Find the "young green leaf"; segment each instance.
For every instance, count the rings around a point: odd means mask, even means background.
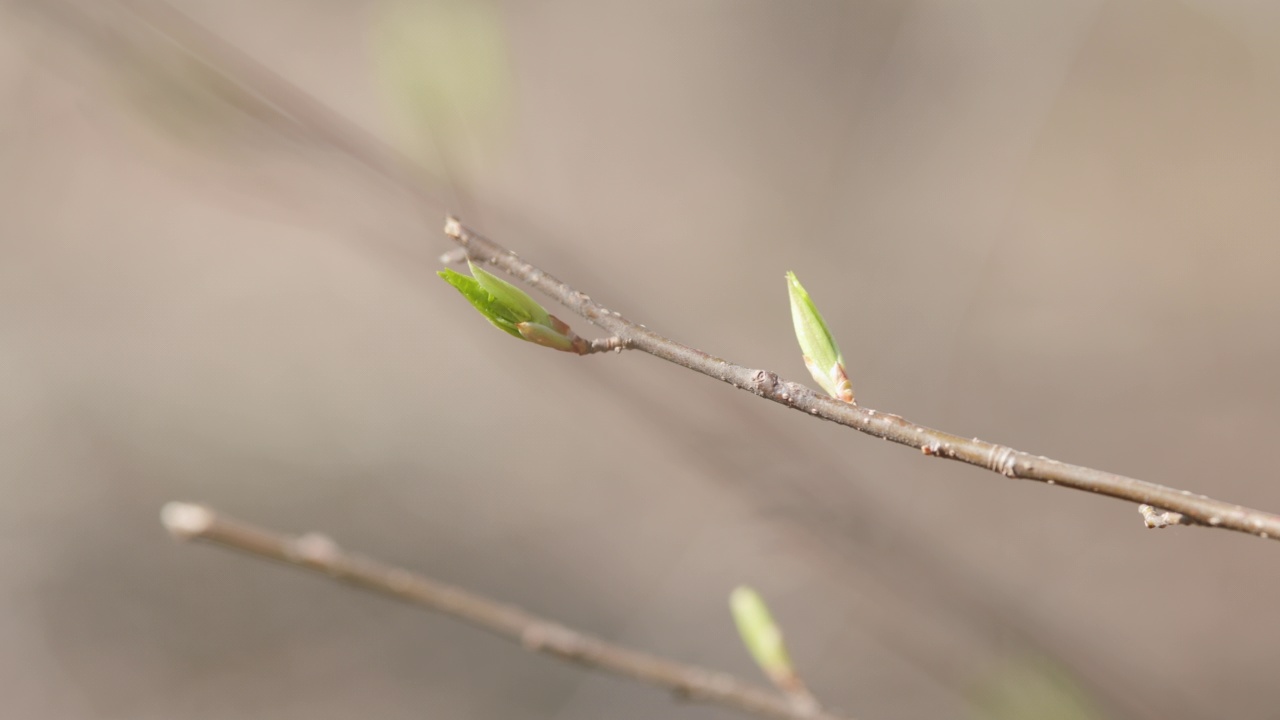
[[[539,304],[521,290],[477,266],[469,263],[473,278],[448,269],[439,271],[438,275],[453,286],[480,312],[495,326],[514,336],[542,346],[583,355],[591,351],[589,343],[574,333],[567,324],[550,314]]]
[[[469,266],[472,274],[481,287],[494,297],[495,301],[506,307],[519,318],[518,322],[533,322],[547,326],[551,325],[547,311],[527,294],[515,286],[469,262]]]
[[[844,401],[854,403],[853,391],[845,369],[843,358],[837,345],[816,306],[793,272],[788,272],[787,276],[792,316],[797,339],[802,350],[806,366],[817,383],[832,396]]]
[[[802,686],[792,667],[783,639],[782,632],[775,622],[766,604],[756,591],[746,586],[739,586],[730,594],[730,608],[740,636],[747,649],[757,664],[776,685],[789,691]]]
[[[438,272],[440,277],[455,287],[471,304],[495,326],[516,337],[522,337],[515,325],[523,321],[497,302],[491,294],[480,285],[476,279],[456,272],[450,269],[445,269]]]

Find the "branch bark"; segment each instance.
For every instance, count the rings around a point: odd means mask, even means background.
[[[445,234],[464,248],[469,257],[501,269],[556,300],[621,341],[621,347],[637,349],[799,411],[852,428],[872,436],[916,448],[927,456],[955,460],[996,472],[1012,479],[1026,479],[1104,495],[1181,515],[1178,524],[1195,524],[1232,530],[1267,539],[1280,539],[1280,515],[1229,503],[1198,494],[1095,469],[1065,463],[978,439],[963,437],[913,423],[896,415],[836,400],[767,370],[747,368],[674,341],[609,309],[451,217],[445,223]]]
[[[522,645],[525,649],[668,690],[685,700],[722,706],[770,720],[843,720],[809,705],[801,705],[787,697],[720,672],[673,661],[611,643],[522,610],[418,574],[345,551],[325,535],[312,533],[292,537],[221,515],[208,507],[172,501],[163,507],[160,520],[169,532],[180,540],[206,542],[321,573],[341,582],[359,587],[462,620],[471,625]]]

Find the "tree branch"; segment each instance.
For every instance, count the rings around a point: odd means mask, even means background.
[[[1265,538],[1280,539],[1280,516],[1177,489],[1095,469],[1069,464],[973,438],[962,437],[916,424],[901,417],[833,399],[768,371],[741,366],[669,339],[610,310],[494,242],[464,226],[451,216],[445,223],[445,234],[461,245],[472,260],[486,262],[505,271],[551,297],[620,340],[624,347],[637,349],[799,411],[855,429],[872,436],[919,449],[926,456],[955,460],[994,471],[1010,478],[1032,480],[1113,497],[1181,515],[1177,524],[1196,524],[1233,530]],[[1150,512],[1142,512],[1151,528]]]
[[[208,507],[171,501],[162,508],[161,521],[168,531],[179,540],[208,542],[328,575],[335,580],[386,595],[457,619],[538,652],[643,683],[668,689],[682,699],[732,708],[752,715],[775,720],[843,720],[812,707],[801,707],[788,698],[729,675],[696,666],[683,664],[607,642],[522,610],[409,571],[343,551],[332,539],[316,533],[289,536],[220,515]]]

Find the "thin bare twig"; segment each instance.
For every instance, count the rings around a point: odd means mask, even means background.
[[[332,111],[315,97],[167,2],[154,0],[116,0],[116,5],[183,48],[195,48],[201,52],[191,52],[191,57],[206,64],[208,68],[274,108],[316,138],[339,150],[376,173],[413,192],[417,201],[440,207],[441,200],[427,192],[421,184],[423,170],[410,159],[352,121]],[[217,65],[209,63],[205,56],[217,58]]]
[[[525,611],[415,573],[345,551],[325,535],[313,533],[292,537],[220,515],[206,506],[171,501],[161,511],[161,521],[171,534],[181,540],[207,542],[322,573],[338,581],[386,595],[447,615],[522,645],[527,649],[671,691],[682,699],[732,708],[756,716],[778,720],[842,720],[815,708],[798,708],[790,698],[746,682],[731,675],[673,661],[613,644]]]
[[[926,456],[956,460],[996,472],[1010,478],[1033,480],[1113,497],[1182,515],[1178,524],[1194,524],[1229,529],[1261,537],[1280,540],[1280,515],[1221,501],[1198,494],[1095,469],[1065,463],[978,439],[962,437],[916,424],[901,417],[833,399],[769,371],[746,368],[669,339],[610,310],[503,247],[461,224],[456,218],[447,218],[444,233],[465,248],[469,257],[498,267],[556,300],[623,342],[625,347],[637,349],[802,412],[858,430],[870,435],[919,449]]]

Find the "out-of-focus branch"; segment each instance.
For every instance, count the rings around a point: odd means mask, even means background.
[[[628,348],[637,349],[802,412],[859,430],[869,435],[916,448],[927,456],[956,460],[996,472],[1010,478],[1027,479],[1105,495],[1180,515],[1178,524],[1196,524],[1227,529],[1280,541],[1280,515],[1221,501],[1198,494],[1095,469],[1073,465],[974,438],[963,437],[915,424],[901,417],[835,399],[779,377],[775,372],[744,367],[673,341],[610,310],[503,247],[450,218],[445,223],[445,234],[463,247],[472,260],[486,262],[535,287],[620,340]]]
[[[162,0],[114,0],[114,5],[200,63],[213,73],[272,108],[320,143],[326,144],[412,195],[415,201],[424,208],[443,209],[447,203],[425,189],[422,182],[426,174],[415,162],[356,123],[334,111],[310,94],[171,4]],[[60,4],[64,12],[85,22],[81,12],[69,2]]]
[[[165,505],[160,516],[166,529],[178,539],[211,543],[322,573],[336,580],[445,614],[522,645],[527,649],[671,691],[683,699],[732,708],[759,717],[780,720],[838,720],[842,718],[808,707],[798,707],[791,699],[723,673],[676,662],[607,642],[522,610],[418,574],[345,551],[326,536],[313,533],[297,536],[289,536],[220,515],[206,506],[175,502]]]

